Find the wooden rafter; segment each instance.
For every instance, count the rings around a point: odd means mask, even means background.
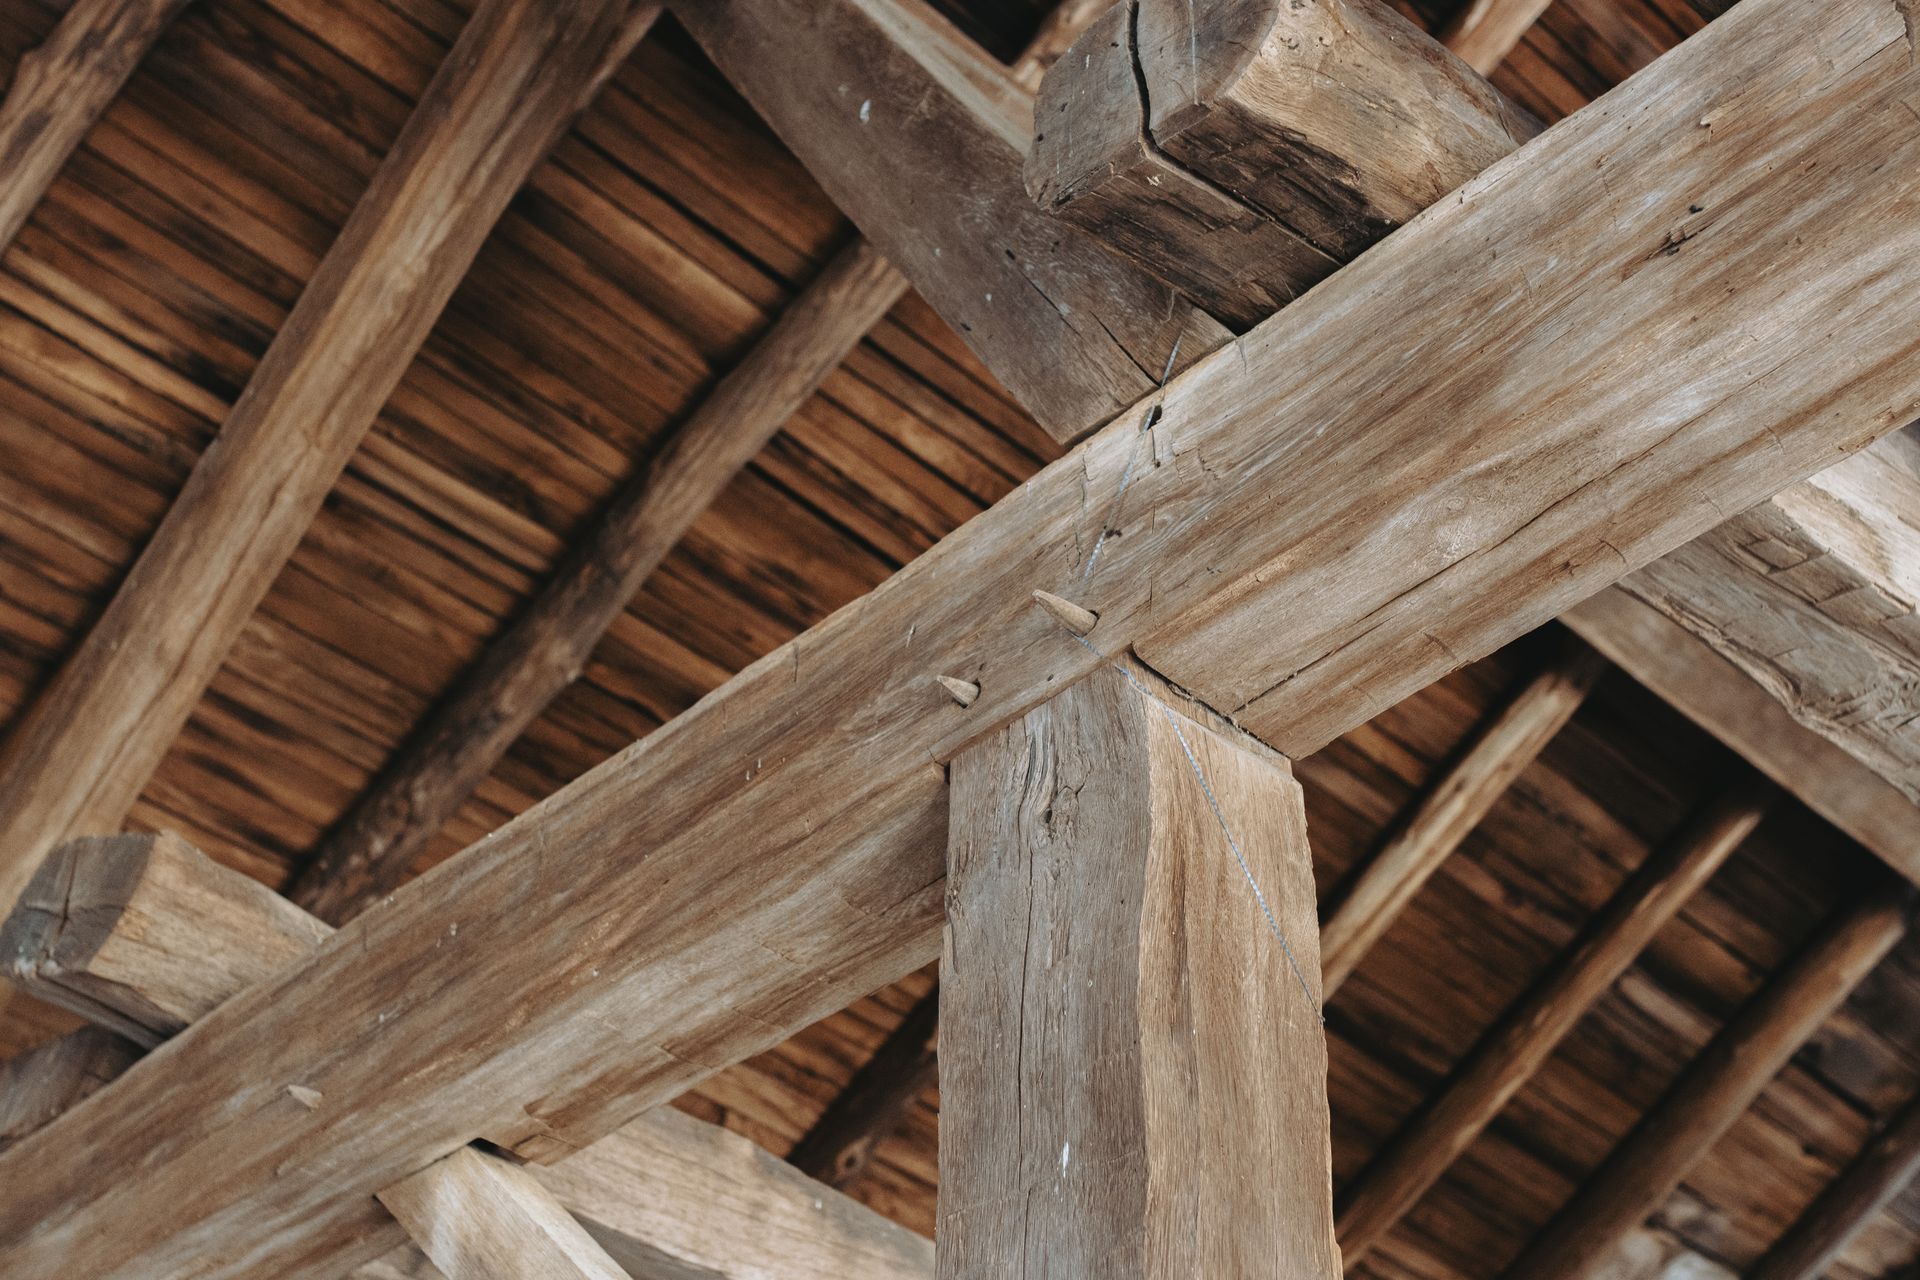
[[[1871,1220],[1920,1177],[1920,1100],[1915,1100],[1876,1135],[1861,1154],[1748,1273],[1748,1280],[1817,1280]]]
[[[1899,16],[1868,0],[1836,0],[1797,24],[1780,20],[1786,0],[1751,0],[1586,114],[1564,122],[1041,474],[864,600],[757,663],[691,711],[336,935],[299,970],[228,1003],[114,1086],[0,1159],[14,1194],[0,1210],[0,1256],[13,1275],[243,1253],[262,1269],[368,1239],[370,1194],[476,1134],[552,1158],[931,958],[940,916],[943,760],[1100,664],[1098,655],[1136,646],[1154,667],[1288,751],[1305,751],[1756,501],[1920,411],[1920,371],[1910,357],[1920,305],[1900,274],[1920,253],[1912,135],[1891,107],[1915,88]],[[298,1116],[212,1125],[232,1095],[298,1071],[353,1116],[406,1116],[406,1124],[341,1125]],[[84,1154],[134,1124],[150,1137],[147,1158],[108,1187]],[[1028,603],[1037,587],[1069,595],[1098,615],[1085,646]],[[1131,457],[1142,459],[1121,511],[1092,508],[1087,495],[1115,491]],[[945,673],[980,687],[963,709],[932,681]],[[1410,312],[1425,322],[1388,351],[1377,339]],[[1689,306],[1690,289],[1711,280],[1717,305]],[[1810,186],[1794,175],[1816,157],[1829,180]],[[1687,352],[1725,353],[1706,377]]]
[[[659,12],[649,0],[567,0],[562,9],[534,0],[487,0],[470,21],[223,425],[108,607],[8,743],[0,782],[0,902],[13,902],[45,852],[68,836],[116,831],[409,363],[501,212],[534,166]]]
[[[76,0],[45,43],[21,57],[0,108],[0,244],[0,254],[7,249],[82,138],[112,102],[147,51],[190,0]]]
[[[1442,30],[1442,40],[1453,53],[1482,75],[1490,75],[1517,45],[1550,4],[1552,0],[1465,0],[1464,4]]]
[[[939,990],[937,984],[911,1009],[787,1156],[794,1166],[834,1187],[845,1189],[860,1177],[879,1142],[896,1129],[905,1112],[938,1080],[937,1042],[939,1013]]]
[[[540,1280],[630,1280],[626,1273],[547,1189],[529,1173],[504,1160],[464,1147],[381,1192],[378,1197],[448,1280],[487,1280],[507,1276],[536,1277]]]

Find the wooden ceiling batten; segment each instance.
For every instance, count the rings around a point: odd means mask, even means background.
[[[564,16],[533,0],[489,0],[471,20],[231,413],[101,619],[9,740],[0,777],[0,900],[14,900],[44,853],[67,836],[117,830],[404,371],[494,223],[533,166],[651,24],[659,6],[625,0],[570,0]]]
[[[69,8],[47,41],[21,58],[0,107],[0,252],[6,251],[76,147],[112,101],[147,51],[190,0],[79,0]]]

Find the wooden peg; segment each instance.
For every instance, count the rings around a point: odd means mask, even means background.
[[[1098,620],[1097,614],[1047,591],[1034,590],[1033,599],[1073,633],[1083,637],[1092,631]]]
[[[934,678],[954,699],[961,707],[970,707],[979,696],[980,689],[979,685],[954,677],[941,675]]]

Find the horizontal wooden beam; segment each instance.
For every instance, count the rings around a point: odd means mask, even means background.
[[[1592,922],[1579,944],[1479,1041],[1436,1097],[1397,1133],[1342,1194],[1337,1225],[1344,1267],[1350,1273],[1476,1139],[1552,1054],[1557,1046],[1657,934],[1726,861],[1765,816],[1771,789],[1751,781],[1729,788],[1695,815],[1675,838],[1651,856]]]
[[[1854,1238],[1920,1176],[1920,1100],[1916,1100],[1874,1137],[1841,1176],[1827,1188],[1748,1274],[1748,1280],[1818,1280]]]
[[[1323,981],[1330,999],[1425,884],[1578,709],[1607,667],[1604,659],[1580,641],[1571,642],[1480,726],[1466,749],[1430,785],[1343,893],[1321,932]]]
[[[1696,636],[1618,587],[1611,587],[1560,615],[1560,621],[1666,703],[1721,741],[1793,797],[1857,841],[1906,878],[1920,885],[1920,844],[1912,838],[1920,809],[1885,779],[1817,733],[1795,721],[1777,699]]]
[[[533,1171],[536,1186],[566,1205],[613,1260],[637,1276],[698,1274],[713,1280],[773,1280],[792,1269],[850,1280],[928,1280],[932,1274],[932,1245],[761,1151],[746,1139],[668,1109],[638,1119],[560,1166]],[[89,901],[75,918],[93,953],[115,958],[115,967],[99,973],[81,1010],[99,1024],[128,1027],[147,1045],[171,1035],[181,1009],[191,1021],[224,1003],[277,966],[287,947],[302,940],[308,951],[333,930],[242,874],[214,863],[172,835],[70,841],[47,859],[62,881],[133,887]],[[0,1069],[0,1149],[23,1138],[127,1070],[140,1053],[137,1044],[102,1030],[86,1027]],[[414,1209],[421,1224],[438,1191],[453,1195],[502,1177],[491,1161],[477,1174],[401,1182],[378,1193]],[[303,1083],[288,1083],[270,1102],[320,1113],[331,1108],[326,1094]],[[366,1273],[434,1274],[403,1247]],[[429,1250],[454,1279],[464,1249],[488,1247],[455,1231],[445,1241],[453,1255]],[[39,929],[40,908],[22,903],[0,929],[1,937]]]
[[[1620,1241],[1658,1209],[1796,1053],[1905,934],[1908,924],[1908,892],[1872,889],[1832,919],[1810,945],[1727,1025],[1558,1215],[1504,1274],[1512,1280],[1589,1280],[1603,1275]]]
[[[757,662],[687,713],[345,927],[298,970],[229,1002],[96,1098],[0,1158],[0,1266],[23,1278],[147,1259],[158,1271],[217,1253],[269,1274],[281,1258],[341,1258],[381,1228],[371,1193],[477,1136],[538,1159],[554,1159],[935,957],[942,913],[946,759],[1130,646],[1170,680],[1291,755],[1310,750],[1719,522],[1920,414],[1920,199],[1920,141],[1902,104],[1920,85],[1898,14],[1877,0],[1749,0],[1587,112],[1562,122],[1021,487],[862,600]],[[333,1115],[232,1117],[227,1101],[267,1081],[299,1079],[336,1100]],[[109,1186],[81,1155],[135,1127],[149,1138],[145,1158]],[[1098,616],[1084,638],[1032,603],[1036,588],[1063,595]],[[980,688],[964,708],[935,682],[943,674]]]
[[[1188,362],[1221,344],[1226,331],[1145,272],[1034,207],[1020,176],[1031,125],[1031,98],[1022,86],[949,25],[912,0],[695,0],[675,6],[677,15],[720,68],[808,168],[835,203],[874,241],[1049,433],[1062,442],[1077,440],[1152,389],[1176,354]]]
[[[1024,169],[1028,190],[1045,209],[1123,253],[1236,327],[1250,327],[1537,132],[1539,125],[1380,0],[1198,0],[1122,0],[1107,11],[1047,76],[1035,104],[1035,138]]]
[[[143,57],[189,0],[75,0],[46,41],[20,57],[0,108],[0,233],[0,253],[4,253],[82,139],[115,98]]]
[[[13,903],[47,850],[71,836],[116,832],[409,363],[497,219],[532,168],[653,20],[659,6],[639,0],[486,0],[468,23],[221,428],[105,611],[9,740],[0,773],[0,905]]]

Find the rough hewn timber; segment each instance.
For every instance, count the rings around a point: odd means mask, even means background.
[[[153,43],[190,0],[75,0],[45,43],[21,56],[0,107],[0,249],[4,253],[81,140],[118,93]]]
[[[1031,127],[1031,98],[1006,71],[929,12],[894,0],[698,0],[675,10],[718,65],[811,171],[838,206],[874,241],[1050,434],[1062,441],[1078,440],[1147,393],[1161,379],[1177,342],[1182,362],[1219,346],[1226,332],[1146,272],[1035,208],[1020,176]]]
[[[0,1151],[34,1132],[123,1072],[140,1055],[140,1047],[120,1036],[97,1027],[83,1027],[0,1063]]]
[[[1104,667],[957,756],[952,763],[947,929],[944,959],[938,1274],[943,1280],[986,1280],[1095,1275],[1120,1280],[1277,1276],[1330,1280],[1340,1271],[1333,1238],[1325,1041],[1319,1015],[1314,893],[1302,796],[1286,761],[1240,735],[1214,730],[1173,710],[1121,667]],[[1285,943],[1271,929],[1248,873],[1264,895]]]
[[[1298,755],[1721,521],[1920,414],[1920,162],[1907,101],[1920,86],[1897,13],[1876,0],[1750,0],[1587,112],[1544,134],[974,520],[873,593],[754,665],[686,714],[344,928],[299,971],[228,1003],[102,1094],[1,1157],[0,1263],[19,1276],[193,1267],[210,1254],[239,1259],[217,1275],[350,1266],[384,1243],[370,1194],[475,1135],[552,1159],[936,957],[947,803],[941,760],[1036,705],[1102,661],[1030,600],[1043,587],[1096,610],[1095,650],[1143,649],[1154,668]],[[224,1100],[298,1072],[336,1101],[334,1114],[230,1116]],[[111,1184],[78,1155],[135,1125],[149,1138],[144,1160]],[[930,676],[977,682],[980,698],[962,709]],[[1125,503],[1100,502],[1138,459]],[[1107,523],[1118,526],[1091,573],[1087,559]]]
[[[938,1080],[937,1044],[939,1020],[939,994],[937,985],[913,1007],[789,1153],[787,1158],[797,1169],[842,1190],[860,1177],[879,1141],[894,1131],[908,1108]]]
[[[378,1198],[399,1221],[423,1253],[451,1280],[630,1280],[624,1271],[534,1176],[500,1157],[463,1147],[379,1193]]]
[[[1043,207],[1138,262],[1214,314],[1241,328],[1250,327],[1537,132],[1538,124],[1379,0],[1200,0],[1121,0],[1096,22],[1047,76],[1035,105],[1035,135],[1025,168],[1026,188]]]
[[[9,741],[0,772],[0,903],[12,903],[47,850],[68,837],[116,831],[409,363],[501,212],[532,168],[651,23],[659,7],[647,0],[486,0],[470,21],[229,415],[108,607]]]

